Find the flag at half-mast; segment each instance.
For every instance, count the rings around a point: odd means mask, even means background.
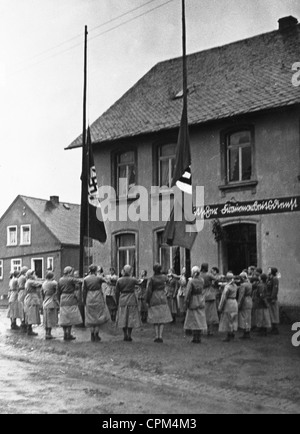
[[[168,245],[173,246],[179,246],[191,250],[196,238],[197,234],[195,230],[194,221],[187,220],[186,216],[191,214],[193,207],[192,184],[191,161],[191,152],[189,132],[188,122],[187,103],[185,98],[176,152],[176,156],[174,173],[171,186],[177,188],[182,192],[183,200],[177,202],[175,194],[174,205],[171,214],[170,219],[167,224],[165,229],[164,238]],[[185,208],[188,212],[184,212]]]
[[[84,236],[97,240],[102,243],[106,243],[107,239],[106,229],[102,218],[101,207],[98,195],[98,186],[96,170],[94,162],[93,151],[90,129],[88,126],[87,133],[86,151],[83,154],[84,161],[83,166],[85,169],[82,174],[83,191],[85,192],[83,195],[83,203],[80,205],[83,207],[82,226]]]

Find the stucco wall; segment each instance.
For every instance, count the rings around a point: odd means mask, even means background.
[[[225,203],[234,197],[236,201],[246,201],[300,195],[300,183],[298,179],[300,172],[300,151],[299,124],[300,114],[299,109],[292,108],[288,110],[246,117],[229,121],[224,121],[204,126],[191,130],[193,185],[205,186],[205,204]],[[233,219],[232,222],[250,221],[257,224],[258,246],[258,264],[266,271],[269,266],[277,266],[282,274],[281,285],[281,301],[300,304],[300,217],[299,212],[273,215]],[[224,183],[221,168],[221,132],[225,129],[241,125],[254,125],[255,137],[254,165],[257,187],[244,190],[230,190],[223,193],[218,187]],[[132,140],[96,147],[95,152],[95,162],[100,185],[111,185],[111,153],[118,149],[125,149],[131,146],[138,146],[138,182],[149,189],[153,183],[153,146],[160,141],[164,141],[169,137],[164,135]],[[137,231],[139,242],[139,270],[145,268],[150,272],[156,258],[153,250],[155,229],[163,227],[165,223],[157,222],[116,222],[107,224],[108,242],[99,252],[99,260],[106,269],[110,267],[113,257],[112,235],[118,231],[127,230]],[[212,222],[206,222],[203,231],[199,234],[192,252],[192,263],[209,262],[210,266],[220,265],[219,250],[212,234]],[[170,142],[175,141],[173,132],[170,136]],[[220,222],[228,223],[228,219]]]

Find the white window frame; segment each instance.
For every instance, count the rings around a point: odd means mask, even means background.
[[[2,260],[0,260],[0,281],[3,281],[4,279],[4,261]]]
[[[21,245],[24,246],[30,246],[31,244],[31,225],[29,224],[25,224],[27,225],[21,225]],[[30,238],[28,243],[25,243],[24,240],[24,228],[29,228],[29,238]]]
[[[18,226],[8,226],[7,229],[7,245],[8,247],[17,246],[18,244]],[[12,229],[16,229],[16,243],[10,243],[10,230]]]
[[[35,271],[34,262],[35,261],[42,261],[42,277],[40,278],[44,279],[45,274],[44,263],[44,258],[32,258],[31,261],[31,268],[34,272]]]
[[[54,258],[52,257],[48,257],[47,260],[47,271],[54,271]],[[52,262],[52,266],[50,268],[50,261]]]
[[[22,267],[22,259],[18,258],[14,258],[16,259],[12,259],[11,262],[11,269],[12,273],[14,271],[21,271]],[[18,262],[21,264],[16,267],[19,269],[15,270],[15,265],[12,265],[16,262]]]

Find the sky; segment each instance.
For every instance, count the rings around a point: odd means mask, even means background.
[[[0,143],[0,216],[19,194],[46,199],[51,195],[59,196],[63,202],[80,203],[81,150],[68,151],[63,150],[82,132],[83,94],[83,53],[84,25],[88,26],[89,33],[88,52],[88,119],[91,124],[158,62],[181,55],[181,0],[0,0],[0,120],[1,124]],[[293,15],[300,21],[300,0],[186,0],[187,34],[187,52],[192,53],[278,29],[278,18]]]

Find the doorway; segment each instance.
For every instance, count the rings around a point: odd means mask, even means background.
[[[248,224],[245,223],[241,224],[234,224],[224,227],[223,257],[224,272],[231,271],[236,275],[240,274],[242,271],[250,266],[257,266],[258,255],[257,252],[257,228],[256,224]]]
[[[32,259],[32,269],[35,271],[36,275],[39,279],[43,279],[44,277],[44,260],[42,259]]]

